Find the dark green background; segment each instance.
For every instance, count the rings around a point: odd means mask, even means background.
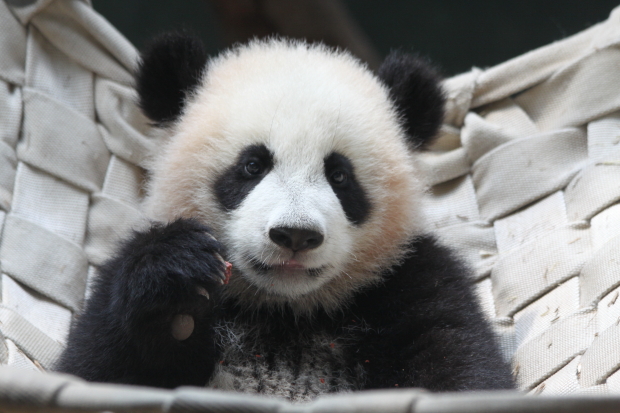
[[[607,18],[612,8],[619,4],[619,0],[434,0],[345,0],[351,14],[359,23],[381,55],[385,55],[390,49],[402,47],[420,52],[428,56],[439,65],[447,76],[469,70],[472,66],[485,67],[494,65],[533,49],[573,34]],[[215,54],[224,47],[222,36],[214,15],[205,0],[93,0],[94,7],[102,14],[139,48],[153,35],[167,29],[188,28],[202,36],[210,53]]]

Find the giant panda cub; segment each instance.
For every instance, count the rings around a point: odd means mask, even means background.
[[[349,53],[301,42],[274,39],[238,46],[209,61],[198,41],[181,33],[162,36],[143,54],[136,81],[141,109],[169,138],[153,163],[145,208],[154,223],[148,230],[134,233],[101,269],[85,308],[73,327],[57,368],[88,380],[170,387],[194,385],[281,397],[304,402],[324,393],[382,388],[422,387],[435,391],[513,388],[512,378],[473,293],[467,267],[425,228],[420,202],[424,189],[415,158],[434,136],[442,120],[444,99],[437,74],[422,60],[400,52],[389,55],[376,76]],[[229,283],[225,283],[225,261],[233,264]]]

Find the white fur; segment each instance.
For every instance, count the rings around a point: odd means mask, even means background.
[[[324,393],[360,390],[359,383],[363,382],[363,371],[361,367],[349,370],[344,355],[344,346],[349,338],[346,334],[340,337],[333,337],[323,333],[308,334],[305,341],[305,349],[302,355],[296,355],[294,349],[275,354],[269,348],[257,343],[256,337],[260,337],[262,333],[260,326],[251,326],[228,322],[221,322],[214,327],[222,350],[221,359],[224,363],[218,363],[208,386],[220,390],[239,391],[283,398],[296,402],[307,402]]]
[[[235,272],[225,292],[244,301],[248,306],[291,304],[296,310],[308,312],[319,306],[329,310],[337,309],[358,287],[379,281],[379,271],[391,267],[401,258],[406,241],[420,232],[419,197],[423,191],[412,156],[385,88],[372,73],[347,53],[330,51],[326,47],[272,40],[239,47],[210,62],[202,85],[190,100],[180,120],[171,130],[172,137],[157,158],[146,202],[146,209],[154,219],[168,221],[180,217],[197,217],[214,229],[214,234],[224,245]],[[214,181],[234,162],[242,149],[253,144],[265,144],[276,155],[274,168],[234,212],[224,212],[213,193]],[[348,221],[324,174],[323,159],[333,151],[351,159],[357,180],[366,192],[372,207],[369,219],[357,227]],[[268,234],[269,228],[303,223],[324,233],[324,243],[318,248],[295,256],[271,243]],[[249,266],[248,257],[258,258],[267,264],[277,264],[293,258],[311,268],[322,267],[328,268],[315,278],[294,272],[266,277],[257,276]]]
[[[240,207],[230,214],[228,231],[223,234],[222,241],[229,246],[229,258],[238,265],[239,270],[254,286],[293,298],[305,294],[316,289],[346,269],[347,258],[353,242],[351,228],[337,198],[325,179],[317,179],[317,171],[289,171],[286,165],[277,165],[246,198]],[[295,254],[290,250],[281,248],[269,239],[269,229],[277,227],[312,228],[324,235],[324,241],[318,248]],[[246,260],[251,257],[257,259],[268,265],[277,265],[294,258],[308,268],[328,268],[317,277],[311,277],[301,273],[295,274],[274,274],[270,276],[256,274]],[[322,163],[322,159],[318,159],[316,163]]]

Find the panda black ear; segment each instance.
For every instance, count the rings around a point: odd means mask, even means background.
[[[411,141],[419,148],[423,148],[429,145],[436,134],[442,122],[444,114],[445,96],[440,84],[442,79],[437,72],[425,59],[398,51],[394,51],[389,54],[379,69],[378,75],[383,82],[389,87],[391,96],[397,110],[401,116],[405,128]]]
[[[139,99],[139,105],[147,117],[151,119],[158,126],[163,126],[178,119],[183,110],[187,95],[196,89],[202,78],[207,60],[207,56],[202,43],[198,38],[181,33],[167,33],[157,37],[142,54],[136,75],[136,87]]]

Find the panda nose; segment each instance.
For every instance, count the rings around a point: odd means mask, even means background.
[[[322,243],[324,239],[323,235],[317,231],[297,228],[276,227],[269,230],[269,238],[277,245],[290,249],[294,252],[313,249],[319,247]]]

